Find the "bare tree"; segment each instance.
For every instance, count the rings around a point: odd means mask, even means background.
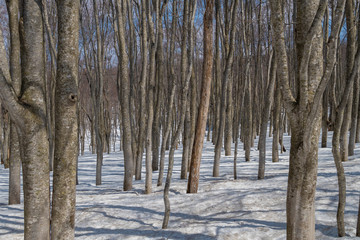
[[[167,228],[170,215],[170,207],[169,194],[172,174],[174,162],[174,155],[177,143],[184,126],[185,117],[187,102],[187,97],[189,86],[190,80],[192,75],[193,63],[194,41],[194,22],[197,2],[196,1],[191,4],[184,4],[184,6],[188,6],[190,9],[190,19],[188,23],[190,30],[188,36],[186,36],[187,40],[189,43],[189,52],[192,54],[189,54],[187,71],[186,75],[185,82],[183,82],[184,88],[183,86],[181,97],[180,121],[178,122],[176,131],[173,136],[169,153],[169,160],[168,169],[164,191],[164,199],[165,211],[162,228],[165,229]]]
[[[123,13],[120,2],[120,0],[115,1],[118,28],[118,32],[119,58],[119,66],[120,74],[118,78],[118,85],[119,97],[121,108],[122,119],[123,135],[123,139],[124,159],[125,163],[124,186],[124,190],[127,191],[132,189],[132,180],[134,168],[133,164],[134,162],[133,158],[131,142],[132,142],[130,115],[130,82],[128,68],[129,61],[128,56],[126,50],[125,33],[124,18]],[[121,2],[124,7],[124,1]],[[121,74],[121,80],[119,79]]]
[[[274,90],[275,86],[276,72],[277,64],[276,66],[276,61],[273,53],[271,53],[269,60],[268,83],[267,89],[266,92],[264,100],[265,99],[266,100],[262,115],[259,142],[259,164],[258,179],[263,179],[265,175],[265,170],[266,150],[266,138],[267,128],[271,107],[274,98],[273,97]]]
[[[321,67],[323,58],[322,53],[322,20],[328,1],[297,1],[293,3],[296,4],[296,33],[295,40],[297,52],[297,70],[295,74],[295,80],[298,88],[297,97],[293,95],[289,85],[288,64],[284,33],[284,18],[281,1],[270,1],[271,21],[279,75],[279,84],[281,84],[284,103],[291,126],[291,138],[290,161],[287,197],[287,239],[315,239],[315,213],[314,202],[316,187],[318,143],[320,133],[321,115],[321,99],[331,75],[336,58],[338,34],[340,30],[345,4],[344,0],[338,1],[331,27],[331,31],[328,43],[329,48],[324,72]]]
[[[192,150],[190,172],[187,189],[187,193],[196,193],[198,189],[200,164],[205,133],[209,106],[213,64],[213,29],[213,20],[214,0],[206,0],[206,8],[204,16],[204,32],[203,36],[204,50],[203,73],[202,80],[201,98],[198,113],[195,136]]]
[[[219,174],[219,167],[221,155],[221,150],[222,146],[225,127],[226,109],[227,90],[231,76],[231,71],[233,62],[234,54],[235,35],[235,31],[237,11],[238,0],[235,0],[232,4],[230,10],[231,14],[231,22],[229,21],[228,23],[231,28],[229,27],[228,39],[226,41],[225,45],[226,50],[225,52],[226,58],[225,67],[223,72],[222,81],[222,87],[220,107],[220,119],[219,126],[215,148],[215,153],[213,171],[213,176],[218,178]]]
[[[22,90],[21,98],[17,98],[16,94],[10,83],[10,75],[6,58],[4,43],[1,30],[0,31],[0,95],[2,102],[8,111],[12,119],[18,128],[21,149],[20,150],[22,158],[24,195],[24,239],[49,239],[50,232],[49,209],[50,209],[49,196],[49,168],[48,157],[49,145],[47,139],[47,130],[46,111],[44,91],[44,75],[45,69],[43,24],[41,10],[41,2],[33,0],[24,0],[20,8],[21,48]]]
[[[58,20],[58,47],[55,102],[55,132],[56,136],[55,141],[55,146],[53,184],[53,192],[51,222],[51,239],[74,239],[75,223],[76,176],[78,149],[78,114],[77,110],[78,94],[78,65],[79,23],[79,12],[80,0],[57,0]]]
[[[19,2],[16,0],[9,0],[6,1],[9,18],[10,34],[10,40],[11,44],[10,51],[10,73],[13,87],[17,96],[19,97],[21,88],[21,76],[20,53],[20,47],[19,24]],[[10,145],[9,168],[9,204],[20,204],[20,174],[21,168],[20,149],[18,135],[17,130],[17,126],[11,120],[10,125]]]

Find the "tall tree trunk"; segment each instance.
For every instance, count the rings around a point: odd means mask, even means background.
[[[173,0],[172,8],[172,12],[171,31],[169,47],[170,48],[169,53],[168,64],[167,68],[168,72],[168,81],[172,83],[172,87],[170,92],[169,103],[167,113],[167,118],[164,125],[164,132],[162,138],[160,160],[160,167],[158,179],[157,186],[161,186],[163,181],[164,166],[165,158],[165,151],[167,150],[167,146],[169,142],[170,136],[171,127],[173,119],[173,109],[176,87],[175,77],[174,64],[174,60],[175,42],[175,38],[176,26],[178,17],[177,8],[177,2]]]
[[[213,176],[218,178],[219,174],[219,168],[221,155],[221,151],[223,142],[224,130],[225,126],[226,108],[227,91],[228,83],[230,78],[234,55],[235,31],[235,25],[237,13],[237,9],[238,1],[236,0],[232,6],[231,11],[231,23],[232,21],[230,32],[228,35],[229,39],[227,39],[228,43],[226,54],[225,68],[223,72],[222,83],[222,87],[220,109],[220,119],[219,126],[215,148],[215,153],[213,169]],[[229,24],[230,27],[230,23]]]
[[[22,16],[23,22],[22,50],[21,57],[23,86],[27,86],[23,91],[21,101],[34,109],[38,109],[37,113],[28,113],[24,124],[21,128],[20,141],[23,164],[24,210],[24,239],[49,239],[49,211],[50,207],[49,200],[49,172],[48,155],[49,147],[47,139],[46,121],[41,113],[45,113],[44,78],[44,73],[45,67],[43,49],[44,40],[43,37],[43,28],[40,4],[32,0],[24,1]]]
[[[322,133],[321,146],[322,148],[326,148],[327,146],[328,126],[328,90],[325,90],[325,91],[322,102],[323,106],[322,119]]]
[[[20,96],[21,84],[20,45],[19,26],[19,2],[16,0],[6,1],[9,19],[10,33],[10,41],[11,45],[10,50],[10,73],[13,87],[17,96]],[[20,151],[19,140],[16,126],[13,121],[10,121],[10,138],[9,145],[10,149],[9,162],[9,205],[14,204],[20,204],[20,178],[21,166]]]
[[[212,75],[213,63],[213,44],[212,46],[213,35],[212,31],[213,25],[213,18],[214,0],[206,0],[206,8],[204,16],[204,33],[203,37],[204,49],[204,55],[203,68],[202,83],[200,104],[198,110],[198,115],[194,140],[191,159],[191,163],[190,172],[187,189],[187,193],[197,193],[199,181],[199,176],[200,164],[205,134],[209,106]]]
[[[356,236],[359,237],[360,237],[360,197],[359,199],[359,207],[358,214],[357,225]]]
[[[147,43],[148,45],[148,38],[147,15],[145,5],[145,3],[141,3],[141,41],[142,61],[142,65],[140,85],[140,109],[139,132],[138,139],[137,146],[138,144],[137,155],[136,165],[135,178],[137,180],[141,180],[142,161],[143,157],[144,146],[146,135],[146,87],[148,60],[147,54],[148,50]]]
[[[270,113],[271,107],[274,97],[273,98],[276,76],[276,61],[274,57],[273,53],[272,53],[269,60],[269,66],[270,66],[268,74],[268,84],[265,96],[265,101],[262,116],[260,132],[259,141],[259,162],[258,179],[263,179],[265,175],[265,171],[266,149],[266,139],[267,127],[269,120]]]
[[[185,118],[185,113],[188,99],[187,98],[189,87],[189,85],[193,69],[193,63],[194,41],[194,22],[197,2],[195,1],[190,3],[189,9],[190,15],[190,19],[188,23],[189,25],[189,29],[188,36],[186,36],[189,43],[189,54],[188,69],[183,87],[182,92],[180,106],[181,106],[180,113],[180,121],[178,122],[176,131],[173,136],[170,150],[169,155],[169,159],[167,176],[164,191],[164,198],[165,212],[162,226],[163,230],[167,228],[170,215],[170,203],[169,196],[171,180],[173,170],[174,160],[174,153],[176,148],[177,142],[180,136],[180,134],[183,130]]]
[[[4,105],[9,111],[11,118],[15,123],[18,128],[21,149],[20,149],[23,171],[24,205],[24,239],[49,239],[50,232],[49,209],[50,209],[49,196],[49,168],[48,155],[49,147],[47,137],[46,109],[44,92],[44,74],[45,70],[43,25],[41,11],[41,3],[31,0],[24,0],[21,5],[20,38],[21,48],[22,94],[19,100],[10,84],[10,78],[1,29],[0,33],[0,94],[1,100]]]
[[[271,13],[271,20],[275,50],[277,58],[279,82],[281,84],[283,99],[287,115],[291,123],[291,139],[290,160],[287,197],[287,239],[315,239],[315,212],[314,201],[316,188],[318,144],[321,122],[321,100],[334,67],[336,58],[338,34],[340,30],[346,0],[338,0],[331,26],[331,31],[328,43],[328,50],[324,72],[322,68],[323,55],[322,46],[322,20],[328,1],[305,1],[297,0],[296,5],[295,17],[296,27],[295,41],[297,52],[297,66],[295,79],[298,89],[296,98],[294,96],[289,83],[288,60],[285,43],[284,24],[284,18],[281,1],[270,1]]]
[[[53,169],[54,153],[55,145],[54,147],[55,141],[55,92],[56,70],[56,64],[57,52],[54,38],[49,24],[48,15],[47,0],[42,0],[42,8],[43,6],[42,13],[43,19],[48,41],[50,57],[51,59],[51,76],[49,80],[46,80],[46,88],[47,92],[46,96],[47,106],[48,129],[49,139],[49,159],[50,171],[54,170]]]
[[[128,70],[129,61],[128,56],[126,50],[124,17],[121,10],[120,0],[117,0],[115,4],[116,4],[116,8],[118,29],[119,53],[120,51],[119,67],[121,78],[121,82],[118,76],[118,85],[119,99],[121,107],[122,139],[124,155],[124,166],[125,170],[123,187],[124,191],[128,191],[132,189],[132,183],[134,167],[134,163],[132,145],[132,140],[130,108],[130,78]]]
[[[354,10],[355,12],[355,6],[352,0],[346,0],[345,14],[346,14],[347,37],[346,60],[346,80],[350,77],[354,65],[354,61],[356,49],[356,32],[357,34],[355,19]],[[349,141],[348,137],[351,118],[352,117],[353,101],[354,101],[353,96],[353,90],[349,91],[349,96],[344,114],[345,114],[342,123],[341,128],[340,143],[341,161],[348,161],[349,149]],[[353,88],[354,83],[352,81],[350,88]]]
[[[352,111],[350,132],[348,148],[348,152],[349,156],[353,156],[354,155],[355,143],[355,139],[357,128],[358,115],[359,101],[360,78],[359,76],[358,76],[357,75],[354,85],[353,96]]]
[[[75,235],[75,210],[76,188],[76,175],[78,151],[78,116],[77,112],[78,92],[78,59],[79,29],[79,9],[80,1],[64,0],[57,0],[58,20],[58,48],[56,89],[55,98],[55,120],[56,124],[55,132],[56,136],[55,141],[55,150],[53,182],[53,193],[51,221],[51,239],[74,239]]]
[[[229,75],[229,80],[227,88],[227,98],[226,102],[227,102],[226,106],[225,127],[224,138],[224,142],[225,156],[230,156],[231,154],[232,137],[233,113],[232,115],[233,110],[232,87],[233,84],[232,73],[230,77]]]
[[[93,0],[94,17],[95,21],[96,33],[96,41],[97,45],[96,50],[96,77],[94,86],[95,98],[96,102],[94,103],[95,117],[95,124],[96,146],[97,161],[96,164],[96,185],[102,185],[102,171],[103,157],[104,139],[103,135],[104,131],[104,111],[103,103],[104,105],[103,92],[104,87],[103,72],[103,63],[102,42],[102,38],[101,36],[98,15],[97,1]]]

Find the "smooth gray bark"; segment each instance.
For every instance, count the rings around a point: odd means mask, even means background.
[[[78,113],[77,109],[78,97],[78,66],[79,24],[79,12],[80,0],[57,0],[58,22],[58,50],[55,99],[55,144],[53,178],[53,193],[51,219],[51,239],[74,239],[75,235],[75,216],[76,182],[76,176],[78,152]]]

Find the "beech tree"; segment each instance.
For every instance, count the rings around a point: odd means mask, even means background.
[[[53,194],[51,218],[51,239],[74,239],[75,223],[76,176],[76,166],[78,154],[78,115],[77,111],[78,91],[78,65],[79,21],[79,12],[80,0],[57,0],[58,20],[58,48],[55,101],[55,146],[53,184]]]
[[[213,58],[213,42],[212,44],[213,35],[212,31],[213,26],[213,22],[214,0],[206,0],[206,8],[204,16],[204,32],[203,37],[204,49],[203,72],[202,80],[203,82],[201,92],[201,98],[198,113],[194,143],[192,151],[191,160],[190,172],[187,189],[187,193],[196,193],[198,189],[200,164],[205,133],[206,124],[208,113],[210,94],[211,82],[212,78]]]
[[[287,196],[287,239],[315,239],[315,211],[314,202],[316,187],[318,146],[321,122],[321,104],[322,96],[332,73],[336,58],[338,36],[341,26],[344,10],[345,0],[338,1],[334,13],[328,45],[328,53],[324,72],[321,66],[323,58],[322,39],[322,21],[327,4],[327,0],[294,1],[296,8],[295,14],[296,18],[296,30],[295,41],[297,52],[297,69],[295,73],[295,82],[298,90],[294,96],[289,85],[288,61],[284,33],[284,16],[281,1],[271,1],[271,22],[278,68],[279,84],[281,84],[283,99],[287,114],[290,121],[292,135],[291,139],[290,160]]]
[[[22,88],[21,97],[18,98],[11,84],[11,80],[2,33],[0,29],[0,96],[3,104],[9,112],[11,118],[18,128],[18,132],[20,141],[23,172],[24,204],[24,239],[49,239],[50,231],[49,211],[50,207],[49,196],[49,169],[48,156],[49,146],[47,138],[47,128],[44,83],[45,70],[43,25],[41,9],[41,2],[33,0],[24,0],[20,8],[20,25],[22,29],[20,41],[21,45],[21,70]]]
[[[19,97],[21,88],[21,76],[20,53],[20,47],[19,24],[19,2],[16,0],[10,0],[6,1],[9,19],[10,33],[10,68],[11,82],[17,97]],[[10,135],[9,146],[10,150],[9,161],[9,204],[20,204],[20,177],[21,167],[20,150],[18,134],[17,126],[15,125],[13,121],[10,121]]]

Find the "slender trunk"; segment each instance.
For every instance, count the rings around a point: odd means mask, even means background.
[[[280,87],[278,84],[276,87],[274,99],[273,121],[273,132],[272,151],[272,162],[278,162],[279,160],[279,152],[278,148],[279,144],[279,138],[280,130],[279,132],[280,123],[281,103],[281,92]]]
[[[238,1],[236,0],[233,5],[231,12],[231,22],[233,23],[230,32],[228,35],[229,39],[226,39],[228,42],[226,57],[225,69],[223,73],[221,94],[220,113],[220,119],[215,148],[215,153],[213,169],[213,176],[218,178],[219,174],[219,169],[223,139],[224,134],[225,122],[226,108],[227,90],[228,84],[231,74],[232,64],[233,64],[235,36],[235,24],[237,13],[237,9]]]
[[[268,76],[269,81],[269,85],[267,87],[266,94],[264,99],[266,100],[263,110],[261,122],[260,134],[259,139],[259,160],[258,179],[263,179],[265,175],[265,171],[266,149],[266,142],[267,124],[268,126],[270,112],[273,99],[276,75],[276,62],[274,59],[273,53],[270,57],[269,64],[270,68]]]
[[[160,167],[158,179],[157,186],[161,186],[162,185],[164,169],[165,153],[166,148],[166,144],[170,134],[172,119],[172,111],[174,103],[174,99],[176,87],[176,86],[174,83],[171,93],[169,107],[168,112],[168,116],[165,128],[165,132],[163,135],[161,148],[160,163]]]
[[[232,91],[233,83],[232,76],[230,76],[230,77],[227,88],[227,98],[225,123],[224,142],[225,156],[229,156],[231,155],[232,135],[233,115],[232,113],[233,111],[233,106]]]
[[[346,82],[352,74],[354,64],[356,48],[356,35],[357,31],[355,21],[355,13],[354,15],[355,7],[353,0],[346,0],[346,5],[345,9],[347,32],[347,36],[346,59]],[[343,120],[341,127],[340,143],[341,161],[347,161],[349,153],[349,140],[348,138],[350,123],[352,117],[353,101],[354,101],[353,96],[353,90],[351,90],[349,94]],[[352,89],[355,83],[351,82],[349,87]],[[355,94],[358,95],[358,93]]]
[[[136,164],[135,179],[137,180],[141,180],[142,160],[143,158],[144,144],[146,136],[146,96],[146,87],[148,60],[147,53],[148,48],[147,46],[148,42],[147,37],[148,39],[148,30],[147,25],[145,3],[142,3],[141,8],[141,36],[142,64],[141,76],[140,87],[140,113],[139,128],[137,156]]]
[[[11,130],[10,147],[9,168],[9,197],[8,201],[9,205],[16,204],[20,204],[20,179],[21,165],[20,150],[18,134],[14,123],[11,123],[11,127],[10,125]]]
[[[359,112],[357,114],[357,121],[356,130],[355,143],[359,143],[360,141],[360,99],[359,97],[359,102],[357,103],[358,105],[358,109],[355,111]]]
[[[204,40],[203,38],[204,46],[204,55],[203,68],[202,83],[200,104],[198,110],[198,115],[195,135],[193,147],[192,151],[190,172],[187,189],[187,193],[197,193],[199,181],[199,176],[200,164],[205,134],[210,98],[210,92],[212,76],[213,62],[213,47],[212,42],[213,36],[212,32],[213,24],[213,16],[214,0],[206,0],[206,8],[204,18]]]
[[[188,105],[186,109],[185,116],[183,138],[184,136],[183,143],[183,150],[182,159],[181,170],[181,174],[180,178],[183,179],[187,179],[188,170],[188,166],[190,146],[191,136],[190,137],[191,132],[190,119],[190,101],[188,101],[187,104]]]
[[[332,151],[337,172],[339,191],[339,197],[337,213],[337,222],[338,236],[345,236],[344,212],[345,208],[346,196],[346,181],[345,177],[344,168],[341,159],[340,143],[341,127],[343,121],[344,109],[342,112],[337,114],[335,122],[334,131],[332,141]]]
[[[95,124],[96,146],[97,161],[96,164],[96,185],[102,185],[102,169],[103,159],[104,135],[103,137],[104,131],[104,118],[103,103],[104,105],[103,96],[103,83],[104,85],[103,76],[103,64],[102,43],[98,15],[97,3],[96,0],[93,0],[94,15],[96,30],[96,41],[97,45],[96,54],[96,77],[94,86],[95,98],[96,102],[94,103],[95,113]]]
[[[125,45],[125,36],[124,17],[121,10],[119,0],[116,0],[116,8],[118,28],[119,51],[121,56],[119,65],[119,69],[121,73],[121,83],[118,75],[118,90],[120,99],[121,111],[122,134],[124,155],[124,166],[125,170],[123,187],[124,191],[132,190],[132,181],[134,168],[133,164],[134,162],[133,157],[132,144],[132,139],[130,113],[130,80],[128,70],[128,65],[129,61],[126,50]]]
[[[323,105],[322,122],[322,133],[321,146],[322,148],[326,148],[327,146],[328,126],[328,90],[325,90],[325,92],[323,98]]]
[[[20,45],[19,26],[19,22],[18,18],[19,14],[19,2],[15,0],[6,1],[9,19],[10,33],[10,41],[11,45],[10,52],[10,73],[13,87],[17,96],[20,96],[21,84]],[[9,159],[9,205],[14,204],[20,204],[20,178],[21,166],[20,151],[19,140],[18,136],[17,129],[13,121],[10,121],[10,133],[9,146],[10,150]]]
[[[360,197],[359,199],[359,207],[358,214],[357,225],[356,236],[359,237],[360,237]]]
[[[189,44],[189,49],[188,68],[185,79],[184,86],[182,92],[180,106],[181,106],[180,113],[180,121],[178,122],[178,126],[174,136],[173,137],[169,154],[169,160],[167,176],[164,191],[164,199],[165,211],[162,228],[165,229],[167,228],[170,215],[170,207],[169,194],[172,174],[174,161],[174,152],[176,148],[177,142],[180,136],[180,134],[183,130],[185,118],[185,114],[187,103],[187,98],[190,82],[191,77],[193,69],[193,63],[194,41],[194,23],[196,8],[196,1],[190,3],[189,9],[190,15],[189,17],[190,19],[188,23],[189,31],[187,36]]]
[[[355,137],[357,129],[356,130],[357,126],[359,101],[360,77],[358,76],[355,81],[354,85],[353,96],[352,111],[350,131],[349,142],[348,148],[348,152],[349,156],[353,156],[354,155],[355,143]]]

